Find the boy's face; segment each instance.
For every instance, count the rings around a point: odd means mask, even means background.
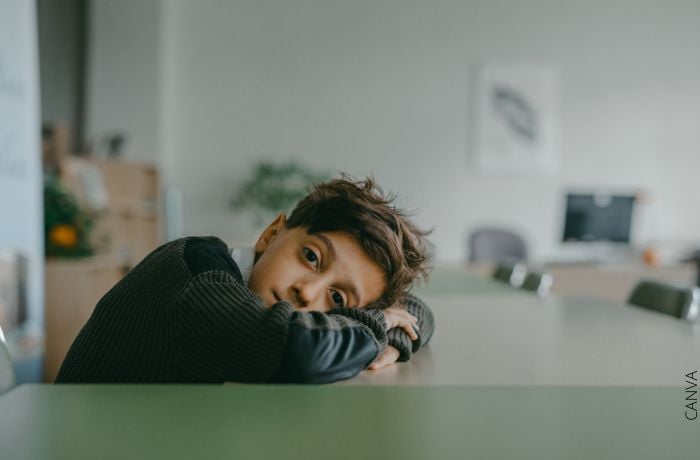
[[[311,235],[302,227],[286,229],[284,214],[280,214],[261,235],[254,247],[259,258],[253,267],[249,282],[249,288],[263,298],[268,307],[281,300],[287,300],[295,309],[307,311],[327,311],[337,307],[363,307],[379,299],[385,288],[384,274],[380,267],[366,254],[356,239],[344,232],[333,232]]]

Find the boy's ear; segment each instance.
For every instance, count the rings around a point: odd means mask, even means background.
[[[255,253],[261,253],[265,251],[269,245],[285,227],[286,223],[286,217],[284,213],[280,213],[267,227],[261,234],[255,244]]]

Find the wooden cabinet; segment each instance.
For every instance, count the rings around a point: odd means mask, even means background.
[[[44,381],[53,382],[71,344],[91,314],[96,304],[104,294],[122,278],[124,271],[115,257],[106,255],[75,259],[48,259],[45,265],[46,287],[45,336]]]

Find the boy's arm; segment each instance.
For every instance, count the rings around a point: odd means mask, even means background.
[[[411,358],[412,354],[417,352],[421,347],[429,342],[434,332],[434,318],[432,313],[428,306],[419,298],[411,294],[407,294],[402,301],[404,308],[411,314],[417,318],[418,332],[418,339],[414,341],[411,340],[406,332],[399,328],[394,328],[388,331],[388,345],[395,348],[400,352],[397,361],[402,362],[408,361]]]
[[[192,239],[186,248],[188,267],[197,274],[180,298],[178,310],[180,316],[181,358],[178,366],[187,374],[197,372],[209,376],[206,380],[219,381],[325,383],[351,377],[367,367],[386,347],[387,340],[383,313],[377,310],[335,309],[328,314],[294,311],[288,302],[278,302],[268,309],[261,299],[244,285],[237,268],[224,249],[220,240]]]

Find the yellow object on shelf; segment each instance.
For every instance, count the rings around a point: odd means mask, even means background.
[[[59,246],[67,248],[71,248],[75,246],[77,242],[77,231],[75,227],[70,225],[57,225],[51,229],[49,236],[51,242]]]

